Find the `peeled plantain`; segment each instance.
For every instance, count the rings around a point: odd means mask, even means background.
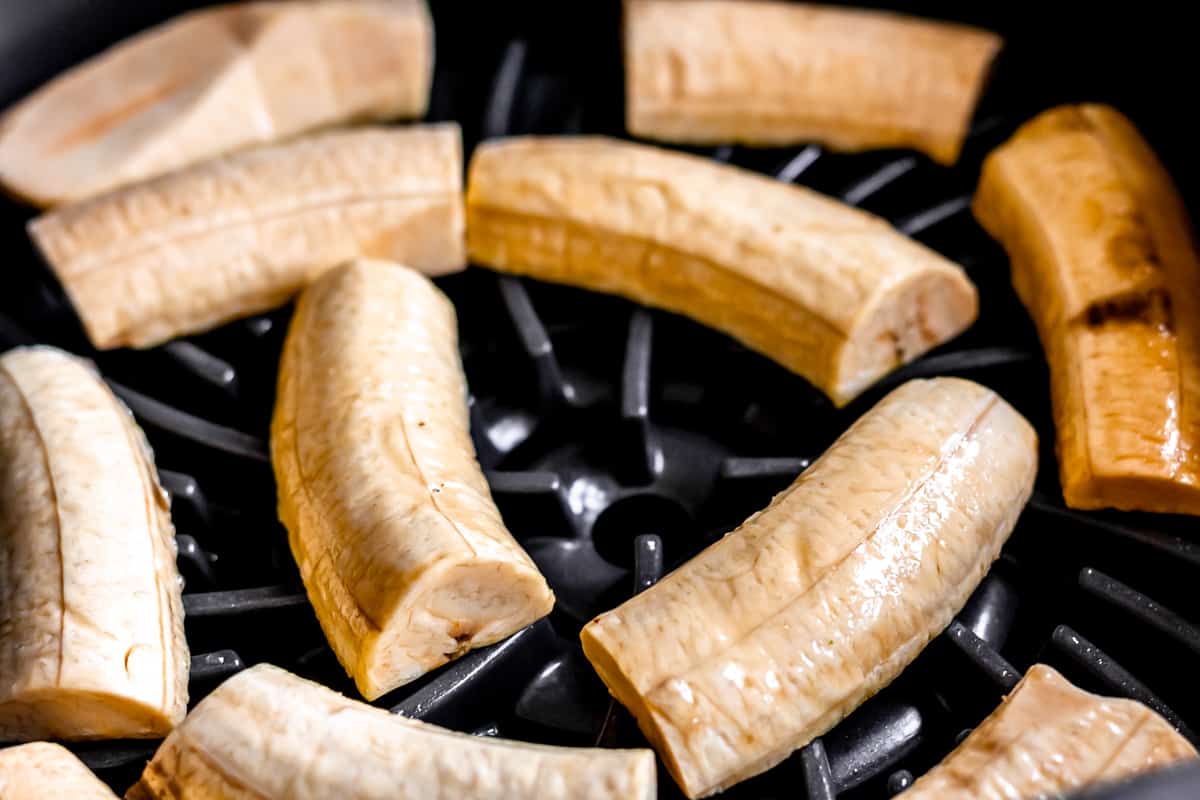
[[[1060,475],[1066,504],[1079,509],[1106,508],[1200,514],[1200,262],[1186,209],[1164,168],[1130,122],[1111,107],[1084,105],[1055,108],[1029,122],[986,160],[973,208],[978,220],[1009,251],[1015,288],[1035,321],[1050,367]]]
[[[37,742],[0,750],[0,797],[4,800],[117,800],[116,795],[68,750],[59,745],[43,742]]]
[[[1005,800],[1009,798],[1057,797],[1087,784],[1115,781],[1197,755],[1192,745],[1155,712],[1135,701],[1097,696],[1077,688],[1048,666],[1035,664],[1004,702],[938,765],[903,794],[905,800]]]
[[[811,191],[689,155],[598,137],[533,137],[483,143],[472,158],[468,183],[468,250],[473,261],[500,270],[617,294],[688,316],[728,334],[809,380],[841,406],[883,375],[963,331],[977,314],[976,290],[958,266],[895,231],[884,220]]]
[[[1037,461],[1036,434],[1022,416],[989,389],[959,378],[906,382],[861,418],[770,505],[648,590],[586,624],[581,635],[584,652],[615,697],[631,711],[688,798],[704,797],[768,769],[828,729],[893,680],[956,615],[998,554],[1031,492]]]
[[[127,800],[463,800],[508,800],[512,798],[541,798],[545,800],[652,800],[656,794],[654,757],[651,751],[554,747],[476,737],[401,717],[347,698],[275,667],[260,664],[230,679],[199,704],[161,746],[136,785],[126,794]]]
[[[423,116],[427,107],[433,57],[433,28],[424,0],[312,0],[305,2],[257,2],[222,6],[190,13],[132,37],[55,79],[0,117],[0,185],[38,205],[53,205],[94,195],[238,149],[284,139],[311,129],[348,121]]]
[[[158,483],[151,451],[127,409],[114,397],[86,362],[49,347],[15,349],[0,357],[0,741],[158,737],[169,731],[185,715],[189,656],[184,636],[181,589],[168,502]]]
[[[465,265],[462,196],[462,160],[459,128],[453,123],[397,129],[371,128],[325,134],[211,161],[44,215],[30,222],[30,234],[70,296],[94,345],[102,349],[124,346],[147,347],[281,304],[329,268],[359,256],[398,259],[432,275],[460,269]]]
[[[638,136],[679,143],[773,145],[817,141],[839,150],[857,151],[872,148],[911,147],[925,152],[940,163],[955,163],[989,68],[1003,41],[995,34],[967,26],[919,19],[892,13],[793,3],[734,0],[629,0],[625,6],[626,115],[629,131]]]
[[[474,648],[496,642],[550,612],[555,598],[534,564],[505,528],[476,459],[469,433],[466,387],[457,349],[456,317],[452,305],[425,277],[397,263],[359,261],[333,271],[303,293],[289,331],[281,365],[271,437],[272,458],[279,488],[279,510],[310,598],[329,643],[363,695],[371,700]]]

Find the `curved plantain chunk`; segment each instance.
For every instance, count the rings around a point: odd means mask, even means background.
[[[184,635],[180,581],[175,562],[175,542],[166,495],[159,486],[151,452],[139,427],[86,362],[50,347],[14,349],[0,357],[0,741],[42,739],[152,738],[164,735],[185,715],[189,657]]]
[[[69,751],[60,745],[43,742],[37,742],[0,750],[0,797],[4,800],[117,800],[116,795]]]
[[[288,335],[281,366],[270,442],[279,491],[279,510],[311,601],[329,642],[364,697],[375,698],[474,648],[496,642],[550,612],[555,600],[543,577],[503,524],[477,461],[469,433],[466,388],[458,354],[455,312],[447,299],[423,276],[396,263],[359,261],[330,273],[302,295]]]
[[[874,148],[912,147],[947,165],[957,161],[980,91],[1002,40],[993,33],[961,25],[919,19],[891,13],[791,3],[736,0],[632,0],[626,4],[625,39],[627,126],[634,135],[665,141],[700,144],[735,143],[774,146],[816,141],[838,150],[855,151]]]
[[[686,795],[704,797],[767,770],[828,729],[894,679],[957,613],[998,554],[1031,492],[1037,462],[1036,435],[1025,419],[989,389],[962,379],[943,378],[902,384],[857,422],[765,509],[648,590],[588,623],[582,631],[583,650],[615,697],[631,711]]]
[[[39,205],[55,205],[88,197],[234,150],[287,138],[309,130],[351,120],[423,116],[427,106],[433,59],[433,28],[424,0],[325,0],[314,2],[263,2],[231,5],[190,13],[129,39],[64,74],[15,106],[0,121],[0,185]]]
[[[1115,781],[1174,762],[1196,757],[1196,750],[1158,714],[1136,701],[1097,696],[1075,687],[1049,666],[1035,664],[1004,702],[938,765],[903,794],[904,800],[1007,800],[1011,798],[1056,797],[1087,784]]]
[[[1102,508],[1200,514],[1200,260],[1184,205],[1160,162],[1130,122],[1110,107],[1085,105],[1054,108],[1028,123],[986,160],[973,209],[980,222],[1009,251],[1015,288],[1035,322],[1049,362],[1061,481],[1067,505],[1082,509]]]
[[[472,160],[468,184],[468,248],[473,261],[498,269],[621,295],[688,316],[728,334],[809,380],[841,406],[889,371],[963,331],[978,313],[975,289],[958,266],[895,231],[884,220],[807,190],[693,156],[597,137],[515,138],[481,145]]]
[[[368,128],[325,134],[214,160],[41,216],[30,223],[30,234],[71,298],[93,343],[102,349],[125,346],[147,347],[279,305],[324,271],[359,256],[399,259],[427,273],[439,274],[464,267],[461,140],[456,123],[396,129]]]
[[[127,800],[461,800],[509,800],[513,798],[540,798],[546,800],[653,800],[657,791],[652,751],[553,747],[475,737],[390,714],[268,665],[258,665],[230,679],[199,704],[161,746],[136,785],[126,794]]]

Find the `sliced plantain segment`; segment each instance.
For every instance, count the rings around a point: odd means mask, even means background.
[[[425,277],[396,263],[359,261],[326,275],[301,296],[288,336],[281,365],[271,442],[279,493],[279,511],[317,616],[334,651],[365,697],[371,700],[474,648],[496,642],[550,612],[555,599],[541,574],[504,526],[477,461],[469,432],[466,386],[458,354],[455,310]]]
[[[600,137],[533,137],[486,143],[478,147],[471,163],[468,186],[468,248],[473,261],[500,270],[622,295],[688,316],[728,334],[809,380],[842,406],[884,374],[954,336],[971,324],[977,313],[976,290],[958,266],[895,231],[884,220],[812,192],[705,159]]]
[[[309,130],[347,121],[422,116],[427,108],[433,56],[432,23],[424,0],[326,0],[301,2],[261,2],[230,5],[190,13],[128,39],[55,79],[0,117],[0,186],[43,206],[78,200],[238,149],[284,139]]]
[[[184,636],[180,580],[167,498],[159,486],[151,452],[128,410],[116,399],[86,362],[49,347],[16,348],[0,357],[0,741],[162,737],[182,718],[186,709],[189,656]]]
[[[101,349],[125,346],[147,347],[282,304],[306,284],[334,266],[359,256],[397,259],[432,275],[464,267],[461,139],[456,123],[396,129],[370,128],[325,134],[211,161],[44,215],[30,223],[30,234],[70,296],[93,343]]]
[[[43,742],[37,742],[0,750],[0,798],[6,800],[117,800],[117,796],[69,751],[60,745]]]
[[[1200,514],[1200,263],[1187,212],[1163,166],[1129,121],[1110,107],[1084,105],[1056,107],[1026,124],[986,160],[973,208],[980,222],[1009,251],[1016,290],[1035,321],[1049,362],[1060,474],[1066,504],[1081,509],[1102,508]]]
[[[956,615],[998,554],[1031,492],[1037,462],[1036,435],[1025,419],[989,389],[961,379],[941,378],[904,383],[861,418],[769,506],[648,590],[591,621],[582,631],[583,650],[615,697],[631,711],[686,795],[704,797],[768,769],[828,729],[893,680]]]
[[[126,794],[127,800],[463,800],[508,800],[512,798],[542,798],[546,800],[652,800],[656,795],[654,758],[651,751],[555,747],[497,740],[453,732],[353,701],[321,686],[269,665],[258,665],[228,680],[195,708],[181,726],[164,741],[137,784]]]
[[[919,19],[892,13],[793,3],[734,0],[630,0],[625,5],[626,122],[633,135],[672,142],[700,144],[736,143],[776,147],[814,140],[838,150],[856,151],[873,148],[910,147],[923,151],[939,162],[950,165],[957,160],[979,95],[1002,40],[993,33],[961,25]]]
[[[1097,696],[1075,687],[1049,666],[1035,664],[1004,702],[937,766],[904,793],[904,800],[1005,800],[1009,798],[1057,797],[1087,784],[1113,782],[1197,755],[1195,748],[1158,714],[1136,701]]]

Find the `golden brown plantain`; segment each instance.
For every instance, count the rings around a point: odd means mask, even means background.
[[[329,642],[363,695],[371,700],[474,648],[500,640],[550,612],[555,598],[533,563],[505,528],[475,456],[469,433],[466,388],[458,354],[455,311],[444,295],[418,273],[395,263],[360,261],[333,271],[303,293],[290,329],[281,364],[271,444],[279,491],[279,509],[311,600]]]
[[[1115,781],[1197,755],[1194,747],[1157,713],[1133,700],[1101,697],[1076,688],[1049,666],[1035,664],[999,707],[973,731],[952,753],[901,796],[906,800],[1008,800],[1012,798],[1057,797],[1083,785]]]
[[[1061,481],[1067,505],[1083,509],[1105,508],[1200,514],[1200,261],[1187,212],[1166,171],[1130,122],[1111,107],[1084,105],[1053,108],[1028,123],[986,160],[973,208],[980,222],[1009,251],[1015,288],[1034,320],[1049,362]]]
[[[287,138],[308,130],[347,121],[422,116],[427,106],[433,55],[432,23],[424,0],[309,0],[305,2],[258,2],[222,6],[190,13],[131,38],[67,72],[9,110],[0,121],[0,184],[39,206],[78,200],[241,148]]]
[[[841,406],[884,374],[963,331],[978,312],[975,289],[958,266],[895,231],[884,220],[804,189],[693,156],[597,137],[531,137],[483,143],[472,158],[468,184],[468,248],[473,261],[501,270],[618,294],[688,316],[728,334],[809,380]]]
[[[275,667],[260,664],[226,681],[201,702],[163,743],[138,782],[126,795],[127,800],[515,800],[522,797],[543,800],[653,800],[656,794],[654,755],[649,750],[554,747],[477,737],[394,715],[353,700]]]
[[[1003,43],[999,36],[976,28],[883,12],[794,3],[735,0],[631,0],[626,3],[625,43],[627,126],[634,135],[665,141],[700,144],[735,143],[778,146],[810,141],[849,151],[888,147],[912,147],[947,165],[956,162],[990,64]]]
[[[1026,420],[991,390],[958,378],[905,382],[860,419],[770,505],[651,588],[588,623],[582,631],[583,650],[615,697],[630,710],[686,794],[693,798],[709,795],[768,769],[830,728],[896,677],[961,608],[1000,551],[1031,492],[1037,462],[1036,435]]]
[[[186,708],[189,655],[183,631],[181,589],[168,501],[158,482],[151,451],[127,409],[115,398],[88,363],[51,347],[13,349],[0,357],[0,741],[43,739],[151,738],[163,735],[182,719]]]
[[[0,800],[117,800],[116,795],[104,784],[72,753],[60,745],[43,742],[37,742],[0,750]]]
[[[102,349],[124,346],[147,347],[282,304],[306,284],[334,266],[359,256],[398,259],[432,275],[460,269],[465,265],[462,196],[461,138],[457,125],[451,123],[398,129],[368,128],[325,134],[214,160],[41,216],[30,223],[30,234],[70,296],[94,345]]]

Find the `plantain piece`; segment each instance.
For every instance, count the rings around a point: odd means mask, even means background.
[[[472,159],[468,183],[468,250],[473,261],[501,270],[612,293],[688,316],[728,334],[809,380],[841,406],[889,371],[961,332],[976,318],[976,291],[959,267],[893,230],[884,220],[802,188],[696,157],[598,137],[529,138],[484,143]]]
[[[1061,481],[1066,504],[1079,509],[1102,508],[1200,514],[1200,263],[1187,212],[1167,172],[1130,122],[1115,110],[1104,106],[1084,105],[1053,108],[1028,123],[986,160],[973,207],[978,220],[1009,251],[1016,290],[1035,322],[1049,362]]]
[[[846,152],[885,147],[912,147],[946,165],[958,159],[979,94],[1003,40],[993,33],[961,25],[924,20],[892,13],[792,3],[733,0],[629,0],[625,6],[626,113],[628,130],[637,136],[680,143],[780,146],[813,140]]]
[[[368,128],[327,134],[218,159],[44,215],[30,223],[30,234],[71,298],[94,345],[102,349],[124,346],[147,347],[282,304],[322,272],[358,256],[398,259],[432,275],[460,269],[465,265],[462,199],[461,139],[456,123],[401,129]]]
[[[1056,797],[1088,784],[1114,781],[1198,755],[1192,745],[1158,714],[1134,700],[1100,697],[1075,687],[1051,667],[1035,664],[1001,705],[937,766],[904,793],[904,800],[1006,800],[1010,798]]]
[[[110,392],[86,362],[50,347],[13,349],[0,358],[0,742],[42,739],[150,738],[162,736],[184,717],[190,656],[184,637],[180,579],[167,497],[158,484],[151,451],[129,412]]]
[[[232,677],[200,703],[162,744],[137,783],[126,795],[127,800],[484,800],[535,797],[547,800],[652,800],[656,794],[654,757],[651,751],[556,747],[496,740],[459,733],[401,717],[348,698],[270,665],[259,665]]]
[[[648,590],[586,624],[581,635],[584,652],[615,697],[631,711],[688,798],[704,797],[766,770],[829,729],[895,678],[959,611],[1000,550],[1030,494],[1037,464],[1036,435],[1026,420],[989,389],[959,378],[906,382],[861,418],[770,505]]]
[[[4,800],[46,800],[55,798],[75,800],[117,800],[116,795],[69,751],[60,745],[43,742],[37,742],[0,750],[0,797]]]
[[[312,129],[348,121],[423,116],[427,108],[433,57],[432,23],[424,0],[328,0],[321,2],[264,2],[230,5],[190,13],[125,41],[62,75],[11,109],[0,121],[0,185],[34,203],[47,206],[82,199],[238,149],[286,138]]]
[[[302,294],[284,348],[270,443],[279,491],[279,510],[312,604],[331,646],[363,695],[371,700],[470,650],[500,640],[549,613],[555,598],[534,564],[505,528],[476,459],[469,432],[466,387],[459,359],[454,307],[425,277],[396,263],[359,261],[330,273]]]

